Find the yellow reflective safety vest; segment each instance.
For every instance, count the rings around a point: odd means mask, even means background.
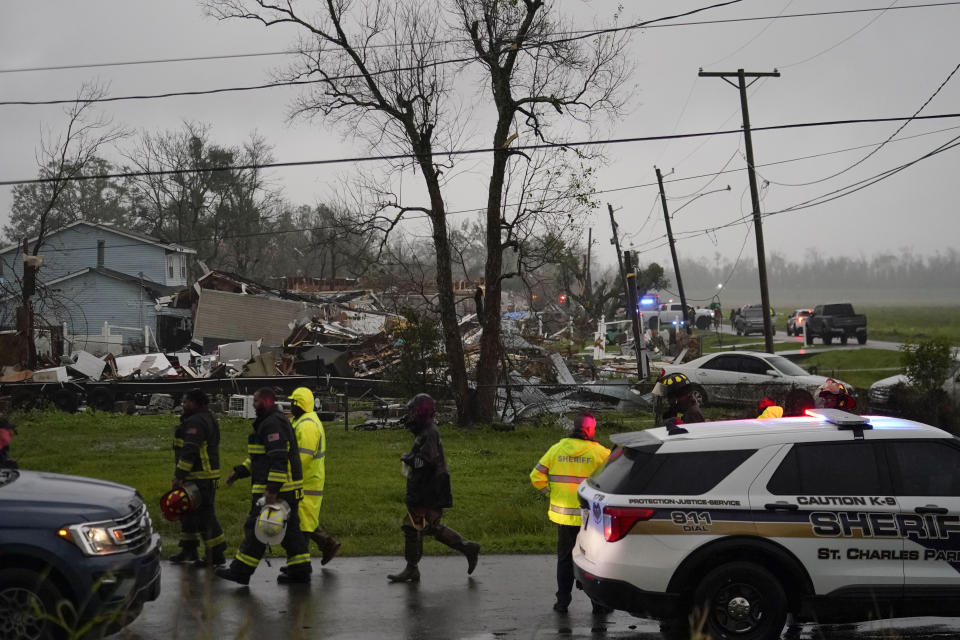
[[[581,525],[581,513],[577,491],[579,484],[605,463],[611,451],[595,441],[576,438],[564,438],[552,446],[541,458],[530,474],[532,484],[539,491],[549,496],[550,503],[548,513],[549,519],[557,524],[576,526]]]
[[[303,414],[292,423],[296,436],[303,475],[303,496],[315,499],[318,507],[322,500],[325,478],[325,454],[326,450],[325,433],[321,422],[316,413],[311,411]]]

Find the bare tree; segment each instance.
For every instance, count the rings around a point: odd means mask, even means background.
[[[486,219],[487,258],[485,268],[486,291],[481,322],[483,329],[477,375],[476,418],[486,421],[493,419],[498,369],[502,282],[514,273],[503,269],[503,250],[516,244],[511,235],[516,225],[507,221],[504,208],[509,161],[520,152],[510,147],[512,141],[527,131],[543,142],[550,142],[550,127],[557,115],[587,121],[598,112],[616,113],[622,105],[618,92],[631,71],[625,62],[626,32],[599,33],[589,38],[556,35],[568,31],[557,17],[556,3],[542,0],[452,0],[461,29],[468,33],[473,52],[486,72],[497,117],[491,142],[494,150],[488,192]]]
[[[18,285],[21,304],[16,313],[16,327],[19,334],[27,344],[28,362],[24,363],[32,369],[36,364],[36,351],[34,343],[34,312],[31,298],[37,293],[37,273],[41,265],[40,251],[54,224],[52,216],[69,184],[83,174],[86,168],[97,159],[102,150],[125,136],[126,131],[114,125],[110,119],[95,112],[93,101],[106,95],[105,87],[85,83],[78,93],[76,101],[66,109],[66,129],[59,135],[48,135],[42,143],[38,155],[39,176],[48,187],[43,193],[45,197],[39,204],[36,221],[31,227],[35,234],[32,247],[23,239],[24,260],[22,278]]]
[[[425,182],[429,203],[421,206],[400,206],[388,222],[388,229],[393,228],[407,212],[416,211],[427,215],[431,222],[436,261],[437,292],[452,388],[457,405],[457,422],[469,421],[467,379],[452,287],[452,273],[442,178],[447,165],[436,153],[439,144],[456,141],[456,129],[443,123],[452,121],[447,98],[452,86],[452,74],[447,67],[437,64],[449,51],[435,5],[407,0],[375,0],[360,6],[348,0],[324,0],[315,16],[302,13],[292,2],[260,0],[205,0],[210,13],[220,19],[253,19],[267,26],[292,24],[302,30],[299,62],[289,75],[300,78],[317,78],[319,85],[298,99],[292,115],[308,117],[321,116],[364,138],[377,149],[389,148],[413,155],[412,160],[395,162],[393,167],[415,166]],[[398,46],[382,46],[392,42]]]
[[[565,116],[587,121],[598,111],[615,112],[620,106],[616,94],[627,75],[623,53],[627,31],[585,38],[556,36],[564,27],[555,18],[554,4],[538,0],[366,0],[318,0],[315,13],[288,0],[203,0],[210,13],[219,19],[252,19],[266,26],[293,25],[301,30],[299,63],[283,77],[316,80],[317,84],[296,101],[293,116],[319,116],[343,126],[349,133],[359,135],[381,153],[399,152],[411,155],[409,160],[391,160],[393,170],[412,167],[422,176],[429,202],[416,207],[386,196],[374,210],[373,220],[385,237],[412,211],[426,215],[431,222],[436,267],[437,297],[459,423],[492,419],[497,378],[502,282],[516,272],[504,270],[503,251],[520,243],[514,232],[524,225],[505,220],[504,201],[511,158],[518,152],[509,145],[516,138],[547,141],[553,117]],[[489,84],[497,119],[490,141],[494,150],[486,205],[483,334],[475,400],[471,404],[452,284],[453,267],[443,190],[454,163],[437,150],[455,148],[468,122],[453,90],[455,74],[481,69],[483,84]]]

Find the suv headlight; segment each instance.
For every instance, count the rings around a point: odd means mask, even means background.
[[[69,540],[81,548],[85,554],[93,556],[107,555],[125,552],[129,549],[124,543],[124,532],[117,527],[116,522],[108,521],[101,522],[77,524],[62,528],[58,532],[59,536]]]

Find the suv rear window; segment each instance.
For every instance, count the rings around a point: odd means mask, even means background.
[[[654,454],[658,447],[625,448],[616,450],[610,457],[606,466],[591,479],[592,486],[606,493],[640,495],[701,495],[711,490],[753,454],[756,449],[744,450],[712,451],[663,454]]]
[[[770,493],[776,495],[880,495],[888,493],[886,480],[878,464],[876,447],[871,443],[861,442],[832,442],[794,445],[768,483],[767,488]]]

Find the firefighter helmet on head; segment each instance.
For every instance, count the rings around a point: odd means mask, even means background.
[[[171,490],[162,496],[161,501],[161,511],[164,518],[169,521],[177,521],[184,515],[198,508],[200,504],[200,495],[197,486],[193,483],[186,483],[183,487]]]
[[[429,394],[421,393],[415,396],[407,403],[407,407],[410,411],[414,422],[423,423],[430,421],[435,417],[435,401]]]
[[[279,544],[285,536],[290,514],[290,506],[282,499],[279,503],[268,505],[263,503],[254,528],[255,538],[262,543],[269,545]]]
[[[682,373],[664,373],[657,382],[653,391],[655,395],[670,397],[675,397],[681,394],[692,386],[692,384],[687,376]]]
[[[816,396],[818,406],[826,408],[848,409],[853,409],[856,405],[855,399],[850,395],[849,390],[844,384],[829,377],[818,389]]]

